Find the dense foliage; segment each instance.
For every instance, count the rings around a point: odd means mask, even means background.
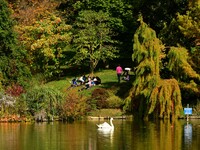
[[[147,23],[144,23],[141,15],[139,19],[141,24],[134,35],[134,44],[133,48],[134,52],[132,56],[133,60],[136,64],[135,76],[135,80],[133,83],[133,87],[130,92],[130,96],[127,100],[128,105],[132,105],[133,109],[137,109],[140,116],[147,118],[151,113],[155,114],[161,118],[170,118],[170,114],[173,117],[178,117],[182,110],[181,98],[181,94],[179,86],[177,80],[173,79],[164,80],[160,78],[160,67],[159,67],[162,56],[161,53],[164,48],[162,43],[156,36],[155,31],[148,27]]]
[[[59,107],[60,107],[63,100],[63,94],[59,91],[51,88],[45,87],[40,86],[42,87],[35,86],[37,87],[34,87],[30,90],[25,93],[26,94],[21,95],[20,100],[22,105],[24,103],[25,109],[24,113],[27,113],[33,116],[43,116],[43,118],[47,118],[46,117],[50,118],[54,116],[58,116],[59,114]]]
[[[64,102],[60,106],[60,115],[61,119],[65,121],[69,121],[77,119],[80,119],[81,117],[86,115],[88,109],[86,108],[88,108],[87,101],[86,97],[76,92],[78,91],[73,89],[71,90],[70,90],[65,98]]]
[[[46,13],[46,18],[42,20],[34,22],[31,26],[18,26],[18,31],[22,34],[21,37],[22,43],[25,45],[29,55],[29,65],[31,66],[32,72],[41,72],[48,76],[46,77],[52,76],[52,74],[59,74],[61,70],[61,66],[65,65],[65,57],[63,54],[66,50],[66,48],[69,44],[71,40],[71,35],[70,31],[71,27],[70,25],[66,25],[60,18],[55,16],[54,14],[48,13],[47,15]],[[53,66],[53,68],[51,67],[49,66]]]
[[[26,98],[19,103],[18,98],[22,94],[31,94],[32,89],[29,87],[34,87],[34,83],[30,79],[31,75],[41,74],[45,77],[40,84],[53,79],[58,79],[73,71],[77,73],[79,68],[89,73],[93,74],[95,69],[101,69],[102,67],[109,66],[113,69],[119,62],[123,67],[130,66],[135,72],[132,88],[127,99],[126,110],[142,112],[143,115],[147,116],[153,113],[161,117],[169,117],[169,115],[178,115],[181,109],[181,98],[183,103],[190,103],[196,104],[200,98],[200,65],[200,44],[199,33],[200,7],[199,0],[154,0],[150,1],[146,0],[82,0],[78,1],[70,0],[30,0],[26,1],[22,0],[0,0],[0,90],[5,91],[4,96],[15,96],[16,100],[16,105],[21,105],[30,107],[33,105],[34,110],[29,112],[33,114],[39,110],[35,106],[38,97],[36,96],[31,102]],[[85,98],[81,103],[84,109],[77,109],[78,115],[68,108],[70,96],[65,98],[65,103],[62,108],[63,114],[56,112],[64,118],[68,117],[79,118],[81,114],[85,114]],[[121,107],[121,102],[117,96],[109,93],[105,102],[105,106],[112,105],[117,108]],[[137,20],[140,13],[143,17],[140,25]],[[74,106],[78,105],[78,101],[74,100],[72,104]],[[46,97],[44,103],[48,102],[44,109],[45,110],[49,103]],[[120,89],[127,92],[123,95],[128,95],[128,90]],[[117,105],[113,102],[118,100]],[[49,90],[45,88],[44,93]],[[74,97],[79,98],[80,94]],[[52,113],[47,110],[48,114]]]
[[[116,47],[113,45],[117,43],[112,38],[112,33],[111,29],[108,24],[109,19],[110,21],[109,15],[101,11],[100,12],[90,11],[81,11],[79,14],[75,23],[75,28],[76,32],[75,32],[73,41],[74,45],[77,49],[75,59],[75,63],[84,63],[89,64],[91,73],[92,75],[94,71],[100,60],[102,60],[105,62],[109,59],[111,59],[116,58],[116,54],[117,52]]]
[[[1,88],[1,84],[5,86],[6,85],[17,82],[23,85],[25,85],[27,80],[27,77],[31,77],[30,76],[29,68],[26,65],[24,61],[26,57],[26,51],[19,44],[17,40],[17,35],[13,28],[14,26],[14,21],[11,17],[11,10],[5,0],[0,0],[0,86]]]
[[[167,47],[167,51],[162,43],[156,36],[155,31],[149,28],[147,24],[143,22],[143,18],[139,17],[140,23],[141,24],[134,35],[134,41],[133,50],[134,52],[132,56],[134,61],[136,65],[135,75],[136,75],[132,90],[130,92],[130,97],[125,101],[131,105],[132,109],[136,109],[139,110],[139,115],[145,115],[142,117],[147,117],[152,113],[159,115],[161,118],[165,117],[169,118],[170,116],[175,117],[179,117],[182,111],[181,94],[180,88],[185,89],[184,85],[187,85],[187,88],[196,93],[199,88],[197,84],[200,80],[200,76],[192,67],[189,63],[188,54],[188,50],[182,47]],[[160,76],[160,63],[163,68],[170,71],[170,77],[174,79],[162,79]],[[189,80],[192,84],[187,83]],[[164,59],[164,64],[161,63]]]

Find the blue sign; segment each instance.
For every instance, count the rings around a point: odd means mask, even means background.
[[[192,113],[192,108],[184,108],[184,114],[187,115],[191,115]]]

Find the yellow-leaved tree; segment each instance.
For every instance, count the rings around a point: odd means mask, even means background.
[[[22,26],[17,26],[17,29],[21,36],[21,41],[27,50],[28,53],[30,57],[29,60],[30,65],[33,72],[43,72],[48,76],[59,73],[61,71],[60,67],[65,64],[63,60],[66,56],[63,54],[68,50],[66,50],[71,40],[71,31],[70,31],[72,27],[69,25],[65,24],[64,20],[54,14],[46,12],[48,13],[44,14],[47,16],[42,19],[37,21],[35,21],[32,25]]]

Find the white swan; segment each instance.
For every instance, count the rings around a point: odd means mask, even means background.
[[[97,125],[99,129],[114,129],[114,126],[112,122],[113,118],[110,118],[110,124],[109,124],[106,122],[103,123],[98,125],[97,123]]]

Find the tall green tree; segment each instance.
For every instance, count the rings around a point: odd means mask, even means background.
[[[90,67],[90,71],[93,76],[94,71],[100,60],[105,61],[108,59],[112,59],[117,57],[116,43],[117,42],[111,38],[113,34],[110,27],[108,23],[109,19],[109,15],[108,14],[101,11],[97,12],[89,10],[85,10],[87,11],[81,11],[78,16],[76,22],[75,26],[75,30],[73,42],[75,48],[76,48],[75,63],[79,63],[78,64],[86,62]]]
[[[133,56],[132,54],[133,61],[136,63],[135,78],[133,83],[133,87],[130,91],[130,96],[126,100],[127,105],[133,109],[133,111],[138,112],[141,117],[148,118],[148,116],[152,114],[158,117],[163,118],[178,117],[182,111],[181,94],[180,89],[178,83],[176,79],[161,79],[160,74],[160,66],[161,58],[165,56],[162,52],[164,46],[160,40],[156,36],[156,32],[152,29],[143,21],[142,17],[139,17],[140,25],[136,32],[134,35]]]
[[[191,59],[191,63],[192,65],[199,74],[200,72],[200,65],[199,67],[200,59],[200,1],[196,1],[198,2],[194,3],[194,6],[189,9],[186,13],[187,14],[181,14],[179,13],[177,17],[177,23],[179,28],[181,32],[184,36],[187,41],[190,41],[190,47],[189,47]]]
[[[200,10],[199,0],[191,0],[189,4],[189,8],[186,12],[182,13],[178,13],[176,18],[172,20],[171,24],[165,28],[162,32],[161,38],[166,44],[170,48],[166,52],[168,62],[165,61],[162,63],[168,66],[163,69],[161,73],[162,77],[173,77],[177,79],[181,88],[182,93],[183,97],[183,103],[195,103],[200,96],[199,91],[199,87],[200,79],[199,81],[200,67],[199,65],[200,61],[200,40],[199,38],[200,32],[199,30]],[[174,46],[170,47],[169,46]]]
[[[0,0],[0,78],[1,76],[0,81],[5,85],[12,84],[10,83],[17,82],[23,84],[24,82],[30,74],[29,68],[26,66],[24,61],[26,57],[26,51],[24,50],[18,45],[17,36],[13,28],[14,26],[14,22],[11,17],[11,11],[9,7],[8,8],[8,3],[4,0]]]
[[[162,40],[164,42],[168,45],[178,46],[177,45],[177,44],[181,45],[191,50],[191,47],[195,47],[195,46],[199,45],[199,32],[200,8],[200,2],[195,2],[196,0],[192,1],[189,5],[187,10],[186,8],[184,12],[180,12],[182,11],[176,13],[176,16],[173,17],[168,24],[164,24],[165,26],[162,30],[160,35],[159,36]]]
[[[132,36],[137,28],[137,18],[134,18],[133,11],[134,6],[135,8],[135,3],[134,1],[124,0],[82,0],[78,1],[70,0],[62,0],[62,2],[60,6],[60,10],[63,10],[63,15],[64,13],[66,18],[67,16],[67,22],[68,20],[69,24],[74,24],[74,22],[80,11],[89,10],[91,10],[97,12],[102,11],[105,13],[109,14],[109,21],[108,23],[110,27],[116,34],[114,35],[114,39],[115,39],[121,42],[117,46],[119,50],[119,58],[121,62],[122,60],[124,65],[128,65],[131,61],[132,47]],[[136,10],[136,15],[137,17],[138,13]],[[112,62],[110,59],[109,63]],[[114,61],[115,62],[116,58]]]

